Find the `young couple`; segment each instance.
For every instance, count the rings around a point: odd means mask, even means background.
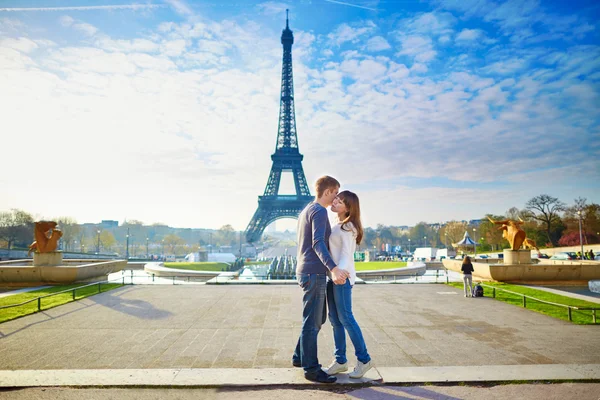
[[[346,355],[346,330],[355,348],[355,353],[358,360],[353,372],[349,374],[350,378],[361,378],[372,366],[362,333],[352,313],[352,290],[356,277],[354,262],[354,252],[357,244],[361,242],[363,234],[358,196],[350,191],[339,192],[340,184],[335,178],[324,176],[316,181],[316,199],[305,208],[299,216],[298,229],[297,280],[303,291],[303,319],[301,333],[292,359],[294,367],[303,367],[306,380],[331,384],[338,379],[333,375],[349,370]],[[325,372],[319,363],[317,353],[317,338],[322,325],[326,319],[326,300],[329,307],[329,318],[332,325],[335,348],[335,360]],[[326,210],[330,205],[333,212],[337,214],[337,221],[331,228]]]

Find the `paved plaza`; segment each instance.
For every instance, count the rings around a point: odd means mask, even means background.
[[[193,286],[127,286],[19,319],[0,324],[0,370],[81,369],[265,368],[290,368],[291,355],[301,328],[301,289],[292,285],[271,286],[263,285],[197,285]],[[600,332],[598,326],[579,326],[487,298],[464,298],[460,290],[441,284],[413,284],[383,285],[356,285],[354,292],[354,312],[364,332],[369,352],[378,367],[500,366],[505,365],[600,364]],[[319,338],[319,357],[322,364],[331,362],[333,349],[330,323],[326,321]]]

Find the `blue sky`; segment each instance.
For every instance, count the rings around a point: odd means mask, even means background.
[[[546,192],[570,204],[579,195],[600,203],[600,33],[598,25],[600,6],[591,1],[564,2],[463,0],[417,1],[302,0],[287,2],[233,1],[47,1],[0,1],[0,106],[3,111],[3,141],[13,150],[0,159],[1,175],[0,209],[21,208],[46,218],[69,215],[83,222],[125,218],[188,227],[219,227],[227,223],[244,230],[266,185],[276,139],[281,69],[280,35],[285,23],[285,9],[290,8],[290,26],[295,36],[293,51],[298,139],[307,178],[311,182],[323,174],[331,174],[360,196],[366,225],[398,225],[480,218],[486,212],[501,214],[511,207],[521,207],[532,197]],[[280,193],[290,193],[291,177],[286,175]]]

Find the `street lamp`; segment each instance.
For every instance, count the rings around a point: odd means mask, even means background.
[[[146,241],[146,257],[148,260],[149,256],[149,239],[147,236]]]
[[[581,255],[581,259],[583,259],[584,255],[583,247],[582,232],[582,214],[581,210],[578,210],[577,212],[579,220],[579,233],[580,239]]]
[[[474,240],[473,238],[474,244],[474,256],[476,256],[476,242],[477,244],[476,235],[476,228],[473,228],[473,234]]]
[[[97,254],[99,254],[100,244],[100,235],[101,231],[99,230],[97,230]]]
[[[164,249],[165,243],[163,242],[165,242],[163,238],[162,243],[162,250],[163,258],[165,258],[165,247]]]
[[[445,234],[445,245],[446,249],[448,248],[447,243],[447,236],[448,236],[447,232],[443,233]]]
[[[130,259],[129,258],[129,239],[130,235],[129,232],[129,228],[127,228],[126,241],[126,260]]]
[[[81,252],[84,253],[85,251],[85,246],[82,242],[81,247]]]
[[[427,247],[427,241],[426,243],[427,237],[428,236],[424,236],[424,246],[422,247]]]
[[[411,250],[411,240],[409,237],[408,242],[409,254],[410,256]]]

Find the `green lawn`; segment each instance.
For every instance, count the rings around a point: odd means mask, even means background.
[[[408,266],[406,262],[389,262],[381,261],[379,262],[356,262],[355,265],[356,271],[362,271],[381,270],[394,269]]]
[[[34,299],[41,296],[81,286],[84,284],[75,284],[77,285],[56,286],[49,288],[42,289],[20,294],[8,296],[0,299],[0,306],[4,306],[14,304],[18,304],[28,300]],[[20,317],[38,312],[38,302],[34,301],[24,305],[5,309],[0,309],[0,323]],[[44,310],[51,308],[73,301],[72,291],[56,295],[50,297],[41,299],[41,309]],[[98,285],[76,290],[76,299],[84,298],[98,293]],[[101,291],[104,292],[122,286],[122,284],[117,283],[101,284]]]
[[[268,261],[260,261],[246,262],[245,261],[244,266],[261,265],[268,265],[272,262],[267,260]]]
[[[206,271],[214,271],[219,272],[227,269],[229,265],[225,263],[211,262],[194,262],[190,263],[180,262],[168,262],[163,265],[168,268],[179,269],[183,270]]]
[[[495,283],[486,281],[485,285],[493,286],[500,289],[504,289],[534,297],[538,299],[555,303],[579,307],[590,307],[600,309],[600,304],[588,302],[539,290],[516,285],[507,284],[500,282]],[[567,308],[544,304],[528,298],[526,302],[527,309],[557,318],[568,321],[568,313]],[[496,290],[496,299],[508,303],[521,307],[523,306],[523,301],[521,296],[516,295],[504,292],[500,290]],[[572,322],[579,324],[592,324],[592,311],[578,310],[572,310]],[[484,297],[492,297],[492,289],[484,286]],[[457,282],[447,284],[463,290],[463,283]],[[600,322],[600,310],[597,310],[597,321]]]

